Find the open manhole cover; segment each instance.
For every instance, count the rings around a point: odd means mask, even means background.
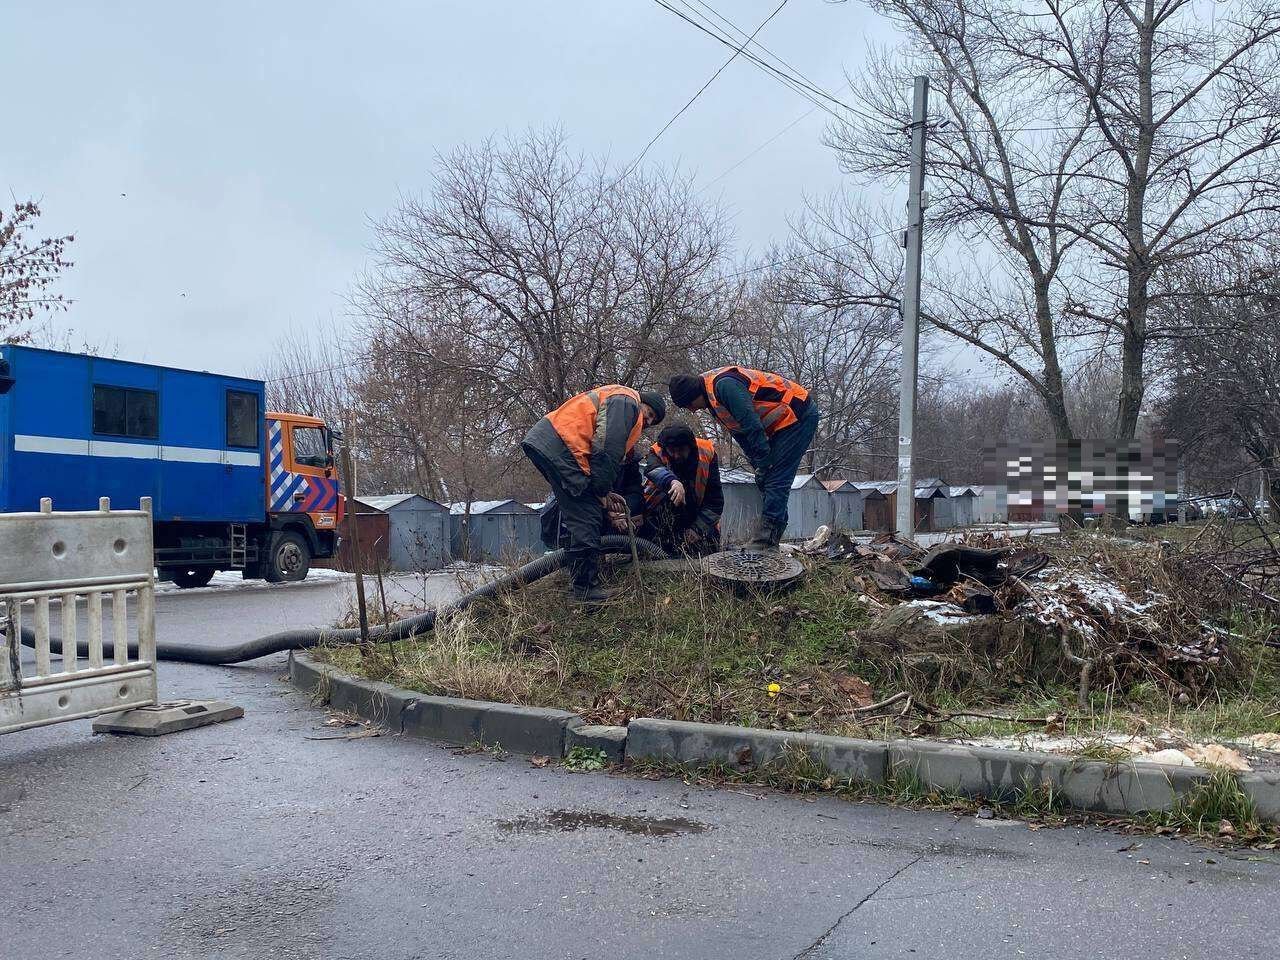
[[[757,586],[767,588],[779,587],[790,583],[802,575],[804,569],[802,564],[794,558],[780,553],[741,549],[721,552],[709,555],[703,559],[704,568],[710,576],[726,583],[736,585]]]

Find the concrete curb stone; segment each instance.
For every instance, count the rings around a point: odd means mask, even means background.
[[[897,775],[910,771],[925,785],[965,796],[1007,799],[1024,790],[1048,786],[1074,808],[1109,813],[1139,813],[1168,810],[1209,774],[1201,769],[1155,764],[1112,764],[1068,758],[1040,752],[1008,750],[920,740],[895,740],[890,743],[890,769]]]
[[[884,783],[889,754],[888,743],[814,734],[645,718],[636,718],[627,726],[626,755],[628,759],[644,759],[694,763],[720,762],[734,766],[760,765],[775,759],[789,746],[803,750],[837,776],[872,783]]]
[[[1258,816],[1261,820],[1280,824],[1280,773],[1252,773],[1240,776],[1241,787],[1254,800]]]
[[[306,655],[290,650],[288,662],[290,681],[294,687],[308,694],[313,694],[321,684],[325,675],[323,670],[316,662]]]
[[[322,688],[327,703],[334,708],[352,713],[406,735],[464,745],[480,743],[518,753],[563,757],[566,727],[582,720],[569,711],[419,694],[389,684],[361,679],[329,665],[319,663],[304,653],[290,653],[290,676],[292,684],[309,693]]]
[[[566,728],[565,754],[575,747],[602,750],[610,763],[622,763],[625,757],[625,749],[628,737],[628,726],[589,725],[585,724],[571,725]]]

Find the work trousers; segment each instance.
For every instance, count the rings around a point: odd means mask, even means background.
[[[763,476],[758,478],[763,502],[762,514],[764,518],[785,528],[788,517],[787,508],[791,486],[803,457],[813,440],[821,417],[816,405],[811,404],[804,416],[794,424],[777,432],[770,437],[771,457]]]
[[[523,451],[549,484],[559,506],[561,527],[568,540],[566,567],[574,584],[585,589],[595,581],[599,563],[601,532],[605,517],[599,498],[589,493],[574,495],[566,490],[562,478],[541,453],[527,444],[522,444]]]

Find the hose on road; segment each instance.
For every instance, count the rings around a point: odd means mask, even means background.
[[[329,628],[290,629],[228,646],[214,646],[178,641],[161,641],[156,644],[156,659],[209,665],[229,665],[293,649],[305,649],[322,644],[355,643],[361,641],[359,628]],[[525,586],[553,573],[563,566],[567,558],[565,550],[559,549],[546,554],[501,577],[465,594],[451,603],[415,616],[370,629],[369,642],[382,643],[403,639],[430,631],[439,619],[461,611],[476,602],[496,595],[505,590]],[[617,535],[602,536],[601,549],[603,553],[632,553],[632,538]],[[662,559],[666,554],[649,540],[635,539],[635,549],[647,559]],[[35,634],[28,627],[21,630],[23,645],[35,647]],[[50,636],[50,650],[55,654],[61,654],[61,639]],[[103,639],[103,657],[114,657],[113,643]],[[79,641],[78,656],[88,659],[88,642]],[[137,657],[137,644],[129,644],[129,657]]]

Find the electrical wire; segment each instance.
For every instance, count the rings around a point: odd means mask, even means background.
[[[620,179],[624,179],[637,167],[649,150],[658,140],[698,99],[702,94],[735,59],[740,55],[747,44],[785,7],[789,0],[782,0],[779,4],[759,25],[741,46],[735,49],[733,53],[674,115],[664,124],[625,170]]]
[[[867,122],[889,128],[889,124],[840,100],[829,92],[808,82],[804,78],[780,69],[745,49],[746,43],[741,47],[733,40],[707,25],[676,9],[665,0],[653,0],[658,4],[687,23],[721,43],[741,52],[746,58],[769,75],[828,113],[843,124],[847,119],[831,108],[832,103]]]
[[[750,38],[746,46],[755,46],[784,68],[806,83],[808,89],[827,97],[838,104],[840,101],[820,87],[796,67],[775,53],[761,42]],[[746,36],[743,30],[704,0],[691,0],[700,7],[708,11],[722,23],[740,36]],[[675,0],[691,11],[690,0]]]

